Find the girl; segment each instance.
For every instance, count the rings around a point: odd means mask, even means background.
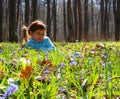
[[[40,21],[34,21],[34,23],[33,21],[29,27],[28,32],[31,37],[31,39],[27,42],[25,46],[26,48],[30,48],[39,50],[44,51],[55,50],[56,48],[55,47],[49,38],[50,37],[45,36],[46,31],[46,27],[44,23]]]

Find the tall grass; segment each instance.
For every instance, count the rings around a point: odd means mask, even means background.
[[[14,43],[0,43],[0,91],[1,97],[7,89],[9,85],[8,81],[10,77],[11,78],[15,80],[11,83],[18,85],[19,89],[19,90],[7,97],[10,99],[67,99],[65,98],[72,99],[84,99],[99,98],[103,99],[103,97],[112,99],[120,96],[120,46],[120,42],[88,42],[90,43],[82,42],[78,42],[76,43],[67,43],[63,45],[62,43],[55,43],[57,50],[54,52],[44,52],[22,48],[20,44]],[[21,78],[22,70],[25,70],[27,66],[31,66],[34,70],[33,71],[29,71],[27,75],[27,78]]]

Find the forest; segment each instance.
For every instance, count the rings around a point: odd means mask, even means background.
[[[0,0],[0,99],[120,99],[120,34],[120,0]],[[24,30],[26,27],[26,31]]]
[[[21,41],[23,36],[22,29],[23,26],[29,26],[30,23],[35,20],[42,20],[47,26],[47,36],[51,38],[54,41],[67,41],[71,42],[78,41],[119,41],[120,39],[120,0],[0,0],[0,42],[6,41],[15,42]]]

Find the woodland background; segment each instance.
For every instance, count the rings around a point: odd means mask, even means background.
[[[109,41],[107,40],[114,41],[119,41],[120,39],[120,0],[0,0],[0,42],[10,41],[11,42],[17,42],[22,40],[23,36],[22,29],[23,25],[29,26],[30,23],[35,20],[41,20],[46,24],[47,28],[47,35],[54,41],[67,41],[71,42],[78,41]]]

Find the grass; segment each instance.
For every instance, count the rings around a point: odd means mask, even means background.
[[[120,97],[120,46],[120,42],[90,42],[88,43],[84,42],[68,43],[64,44],[55,42],[57,49],[55,52],[43,52],[21,48],[21,44],[15,43],[0,43],[0,92],[1,96],[4,94],[10,85],[9,83],[9,79],[12,78],[14,84],[18,85],[19,89],[15,92],[10,95],[6,96],[10,99],[65,99],[75,99],[86,98],[90,99],[93,98],[97,98],[102,99],[103,97],[112,99],[115,98]],[[23,72],[24,74],[24,78],[20,77]],[[28,69],[27,66],[31,66]],[[30,69],[32,66],[33,70]]]

